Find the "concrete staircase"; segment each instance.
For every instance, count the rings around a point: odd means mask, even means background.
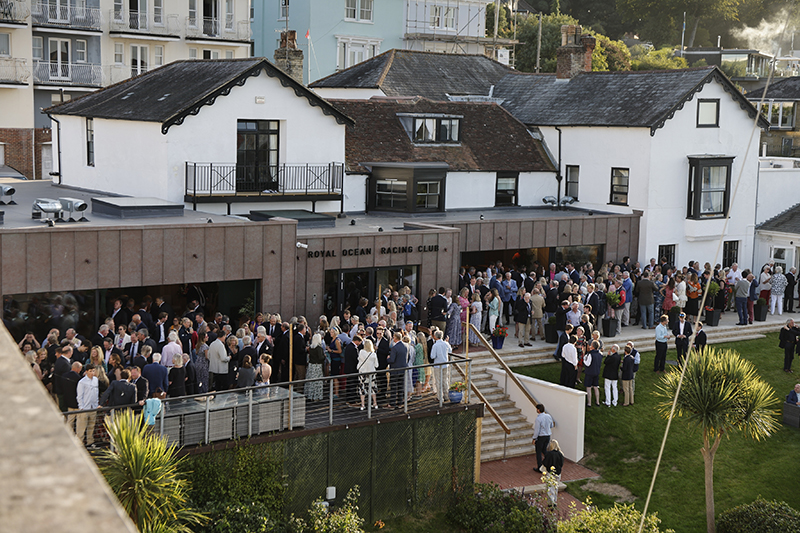
[[[505,393],[504,384],[493,379],[486,369],[500,366],[487,349],[470,349],[471,369],[471,378],[473,382],[510,429],[511,433],[506,436],[504,430],[487,409],[482,422],[481,449],[481,462],[536,453],[532,442],[533,424],[526,419],[513,401],[509,400]],[[768,321],[742,327],[723,323],[716,327],[705,327],[709,344],[740,341],[762,338],[766,333],[778,330],[791,315],[780,316],[768,317]],[[556,346],[537,340],[532,347],[519,348],[514,335],[507,337],[503,349],[498,352],[507,365],[511,368],[555,362],[552,356]],[[624,346],[627,341],[632,340],[639,351],[646,352],[655,350],[654,330],[645,330],[632,325],[622,329],[622,335],[610,338],[601,337],[606,348],[614,343]],[[735,313],[726,313],[726,321],[736,322]],[[479,402],[477,395],[471,394],[471,402]],[[671,353],[674,357],[674,347],[670,342]]]

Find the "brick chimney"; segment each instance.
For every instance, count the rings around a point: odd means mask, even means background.
[[[292,77],[301,84],[303,84],[303,51],[297,48],[296,35],[296,30],[290,30],[281,32],[280,47],[274,51],[274,64]]]
[[[556,75],[557,79],[570,79],[578,74],[582,72],[590,72],[592,69],[592,53],[596,44],[596,39],[589,35],[582,35],[582,28],[578,25],[561,25],[562,45],[557,50],[557,64]]]

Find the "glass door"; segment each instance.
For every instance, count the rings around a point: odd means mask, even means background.
[[[279,121],[273,120],[239,120],[237,126],[237,154],[236,187],[237,192],[279,192],[278,172],[279,158]]]
[[[147,72],[149,53],[149,46],[131,45],[131,77]],[[134,17],[132,13],[130,17]]]
[[[131,29],[147,29],[147,5],[146,0],[129,0],[129,25]]]
[[[69,22],[69,0],[49,0],[48,4],[49,10],[48,22],[62,22],[66,23]]]
[[[65,39],[49,39],[50,65],[50,80],[71,80],[70,63],[70,41]]]

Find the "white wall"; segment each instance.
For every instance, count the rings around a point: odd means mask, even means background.
[[[366,184],[369,176],[366,174],[345,174],[344,181],[344,208],[346,213],[361,213],[366,210],[367,200],[367,191]]]
[[[544,205],[541,200],[546,196],[555,196],[557,192],[556,172],[524,172],[519,174],[518,189],[518,202],[520,206],[539,206]]]
[[[791,160],[788,165],[780,168],[763,166],[763,158],[762,165],[759,171],[758,189],[757,224],[764,222],[800,202],[800,194],[788,194],[789,191],[800,191],[800,168],[793,168]]]
[[[95,166],[87,166],[86,117],[56,116],[61,122],[61,155],[63,168],[62,183],[70,186],[131,196],[167,198],[167,178],[166,138],[160,133],[160,123],[94,119]],[[54,138],[53,158],[54,162],[53,168],[57,170],[57,139]],[[56,132],[55,126],[51,131]]]
[[[445,210],[494,207],[496,186],[496,172],[447,172],[445,180]]]
[[[565,457],[576,462],[583,458],[584,448],[586,392],[565,387],[519,374],[515,374],[536,400],[545,406],[546,412],[550,414],[555,423],[551,438],[557,440]],[[508,396],[522,412],[529,423],[534,424],[538,414],[535,408],[520,389],[509,378],[508,383]],[[506,372],[498,368],[486,369],[498,383],[504,383]]]

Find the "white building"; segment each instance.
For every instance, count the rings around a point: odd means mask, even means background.
[[[175,60],[193,58],[242,58],[250,56],[249,0],[52,0],[15,0],[0,2],[0,141],[4,144],[5,163],[30,179],[49,178],[51,155],[50,120],[40,110],[142,73]]]
[[[278,203],[284,209],[315,209],[338,212],[344,207],[342,191],[345,131],[349,118],[264,59],[174,62],[132,79],[48,110],[61,124],[61,184],[129,196],[150,196],[173,202],[183,202],[216,213],[244,213]],[[355,190],[355,194],[363,206],[363,191]]]

